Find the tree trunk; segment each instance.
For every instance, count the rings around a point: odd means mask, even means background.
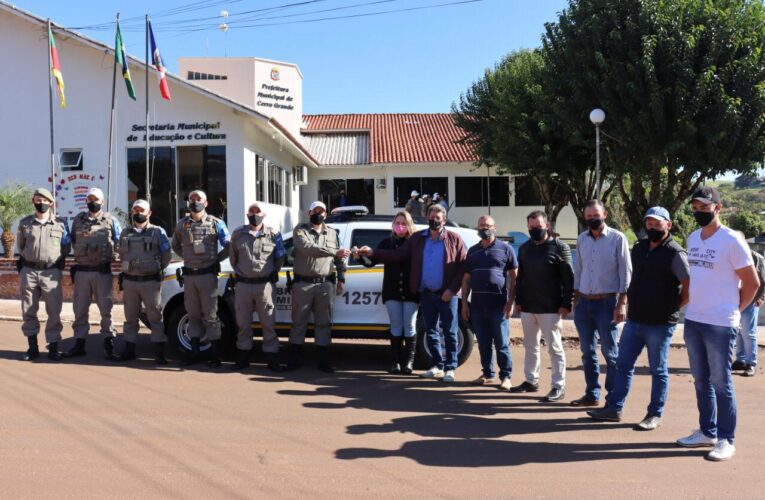
[[[6,258],[13,258],[14,256],[15,235],[10,231],[4,231],[0,237]]]

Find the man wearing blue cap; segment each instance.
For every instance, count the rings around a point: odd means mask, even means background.
[[[662,207],[653,207],[648,210],[643,218],[648,238],[635,244],[631,252],[633,270],[628,292],[628,306],[627,319],[620,340],[615,381],[605,407],[588,411],[589,416],[597,420],[618,422],[630,387],[636,361],[643,349],[647,347],[650,372],[652,377],[651,397],[646,417],[633,428],[644,432],[659,427],[668,391],[668,355],[671,339],[679,318],[679,310],[688,300],[689,267],[686,253],[670,234],[672,223],[668,211]]]

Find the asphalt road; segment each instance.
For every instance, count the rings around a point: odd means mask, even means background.
[[[467,498],[721,498],[762,498],[765,494],[765,409],[762,372],[753,378],[736,377],[739,418],[736,456],[728,463],[705,462],[703,450],[680,449],[673,441],[698,426],[695,399],[685,350],[672,349],[670,395],[663,426],[654,432],[634,432],[630,427],[644,416],[651,382],[642,356],[623,424],[594,423],[580,410],[563,403],[542,404],[532,395],[510,395],[489,387],[474,388],[468,382],[480,373],[477,351],[457,373],[458,383],[451,385],[412,377],[387,375],[388,347],[378,342],[344,342],[335,346],[338,373],[330,377],[315,370],[310,358],[304,370],[283,376],[266,373],[261,361],[244,374],[204,368],[184,369],[175,364],[155,369],[146,335],[140,340],[139,351],[145,358],[121,366],[101,359],[100,339],[90,338],[88,357],[76,362],[22,362],[17,359],[26,346],[17,322],[0,322],[0,494],[5,498],[305,498]],[[584,381],[577,351],[568,349],[567,401],[581,395]],[[516,385],[522,381],[522,347],[513,347]],[[546,391],[550,373],[545,353],[541,391]]]

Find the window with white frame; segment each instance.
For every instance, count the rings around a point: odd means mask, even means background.
[[[71,149],[60,149],[59,165],[62,171],[83,171],[83,150],[80,148],[73,148]]]

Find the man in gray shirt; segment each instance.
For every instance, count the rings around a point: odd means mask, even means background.
[[[577,256],[574,272],[575,306],[575,325],[579,335],[586,389],[584,396],[570,403],[574,406],[598,406],[600,397],[599,364],[597,352],[598,337],[601,343],[601,351],[606,361],[605,389],[610,393],[614,382],[618,352],[617,337],[617,324],[625,320],[627,295],[632,269],[627,239],[623,233],[609,227],[605,223],[608,213],[600,200],[591,200],[586,204],[584,213],[587,230],[580,234],[577,240]]]

